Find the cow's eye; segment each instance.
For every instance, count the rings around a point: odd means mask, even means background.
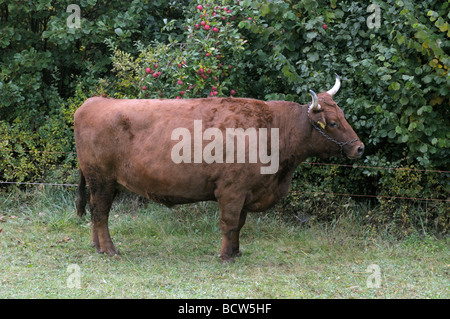
[[[330,122],[332,123],[329,123],[329,126],[333,128],[337,128],[338,126],[338,124],[334,122]]]

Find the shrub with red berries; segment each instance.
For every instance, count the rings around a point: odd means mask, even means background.
[[[243,25],[256,23],[251,16],[253,11],[250,6],[245,7],[238,1],[230,1],[225,5],[218,1],[206,0],[200,3],[193,3],[185,12],[185,23],[181,28],[184,37],[182,41],[172,41],[168,44],[151,44],[146,47],[141,45],[139,58],[133,60],[125,54],[116,55],[113,59],[124,59],[116,65],[123,65],[123,70],[115,66],[116,71],[119,70],[130,75],[130,82],[137,81],[136,87],[140,88],[136,95],[141,98],[194,98],[199,97],[234,96],[239,94],[239,83],[245,82],[246,73],[246,66],[240,61],[243,61],[247,42],[242,33]],[[175,26],[175,21],[166,23],[165,30],[172,30]],[[131,69],[135,72],[136,76],[132,77]]]

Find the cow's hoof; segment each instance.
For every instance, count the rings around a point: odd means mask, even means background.
[[[94,248],[96,248],[97,253],[101,254],[105,253],[111,256],[119,255],[119,251],[113,246],[105,248],[107,249],[103,249],[98,245],[97,245],[93,242],[92,241],[91,246]]]
[[[116,249],[112,250],[114,251],[108,251],[107,254],[112,257],[113,256],[120,255],[119,251]]]
[[[243,254],[239,251],[235,252],[233,252],[233,256],[236,257],[241,257],[242,255]]]
[[[119,252],[113,245],[106,248],[107,249],[102,249],[102,251],[106,253],[110,256],[120,255],[119,254]]]
[[[229,256],[228,257],[224,256],[222,256],[219,252],[218,257],[221,258],[222,263],[234,263],[235,261],[233,257]]]
[[[235,263],[235,262],[234,258],[230,258],[228,259],[222,259],[222,264],[226,264],[231,263],[229,264]]]

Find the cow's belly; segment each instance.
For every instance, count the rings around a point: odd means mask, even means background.
[[[204,201],[215,200],[214,192],[215,184],[211,176],[203,176],[202,170],[187,170],[175,165],[166,164],[163,169],[152,168],[152,167],[121,170],[118,175],[117,182],[129,190],[153,201],[164,204],[169,207],[178,204],[184,204]]]

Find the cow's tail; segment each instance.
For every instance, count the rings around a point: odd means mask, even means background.
[[[82,217],[86,214],[86,210],[85,209],[87,201],[86,182],[85,177],[81,169],[79,169],[79,174],[80,174],[79,178],[78,191],[78,196],[76,200],[77,216]]]

